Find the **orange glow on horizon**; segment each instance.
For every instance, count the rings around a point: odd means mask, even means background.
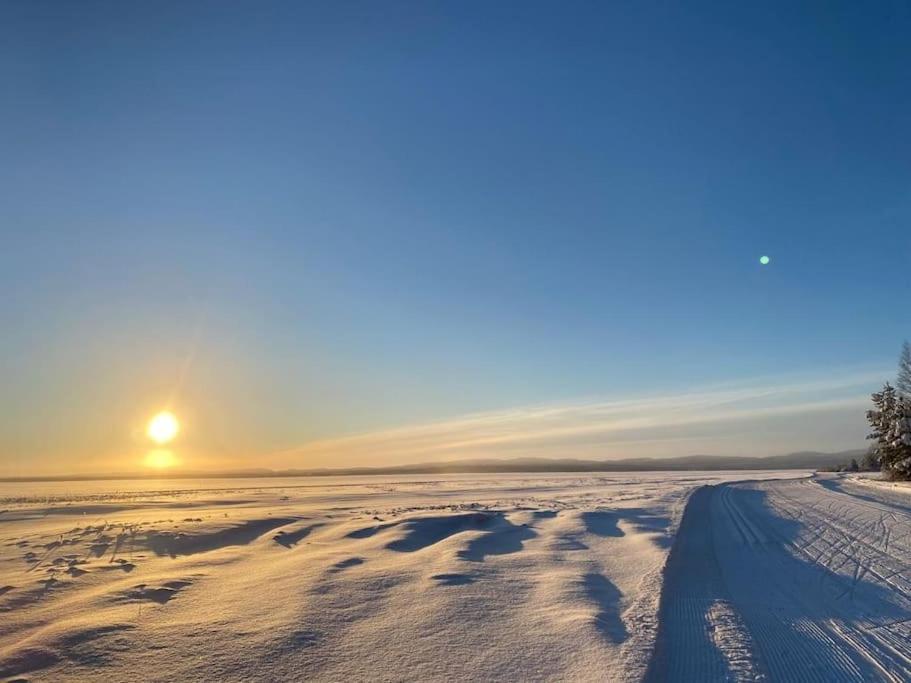
[[[174,467],[179,464],[178,460],[172,451],[165,449],[155,449],[148,452],[144,460],[144,466],[154,469],[166,469]]]

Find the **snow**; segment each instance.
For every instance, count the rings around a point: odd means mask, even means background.
[[[851,479],[796,472],[678,473],[519,474],[322,478],[165,482],[97,482],[3,485],[0,501],[0,677],[62,681],[345,680],[671,680],[908,679],[910,512],[891,493]]]
[[[844,477],[843,483],[854,486],[865,486],[880,490],[880,495],[895,496],[905,496],[905,499],[898,497],[894,499],[900,504],[907,504],[911,503],[911,482],[905,481],[892,481],[884,480],[879,473],[865,473]]]
[[[735,484],[700,489],[692,497],[680,526],[674,551],[668,562],[656,651],[648,681],[728,680],[911,681],[911,506],[883,489],[860,483],[859,479],[820,474],[812,479]],[[716,613],[719,604],[737,619],[719,637]]]

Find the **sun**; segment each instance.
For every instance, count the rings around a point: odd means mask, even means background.
[[[171,413],[167,411],[163,411],[155,415],[149,422],[146,431],[149,438],[156,443],[160,445],[166,444],[173,440],[179,431],[180,425],[176,417]]]

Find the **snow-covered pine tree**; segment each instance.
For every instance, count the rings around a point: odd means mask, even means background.
[[[861,466],[864,471],[880,471],[880,464],[876,446],[871,445],[865,453],[862,459]]]
[[[876,453],[884,472],[892,479],[911,479],[911,400],[900,395],[888,382],[881,392],[874,393],[872,397],[876,409],[867,412],[867,418],[873,429],[868,438],[876,441]]]
[[[893,477],[907,480],[911,479],[911,398],[900,398],[898,404],[898,410],[893,425],[892,437],[896,450],[897,457],[892,466]]]
[[[911,399],[911,344],[906,340],[903,345],[899,361],[899,367],[896,385],[898,391],[907,398]]]

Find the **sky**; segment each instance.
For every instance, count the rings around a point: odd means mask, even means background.
[[[911,337],[911,127],[911,11],[905,3],[167,2],[13,2],[0,5],[0,475],[135,471],[148,459],[147,420],[165,407],[181,419],[171,461],[186,469],[381,465],[472,457],[628,457],[702,454],[768,455],[803,449],[840,450],[863,446],[868,393],[893,376],[902,339]]]

